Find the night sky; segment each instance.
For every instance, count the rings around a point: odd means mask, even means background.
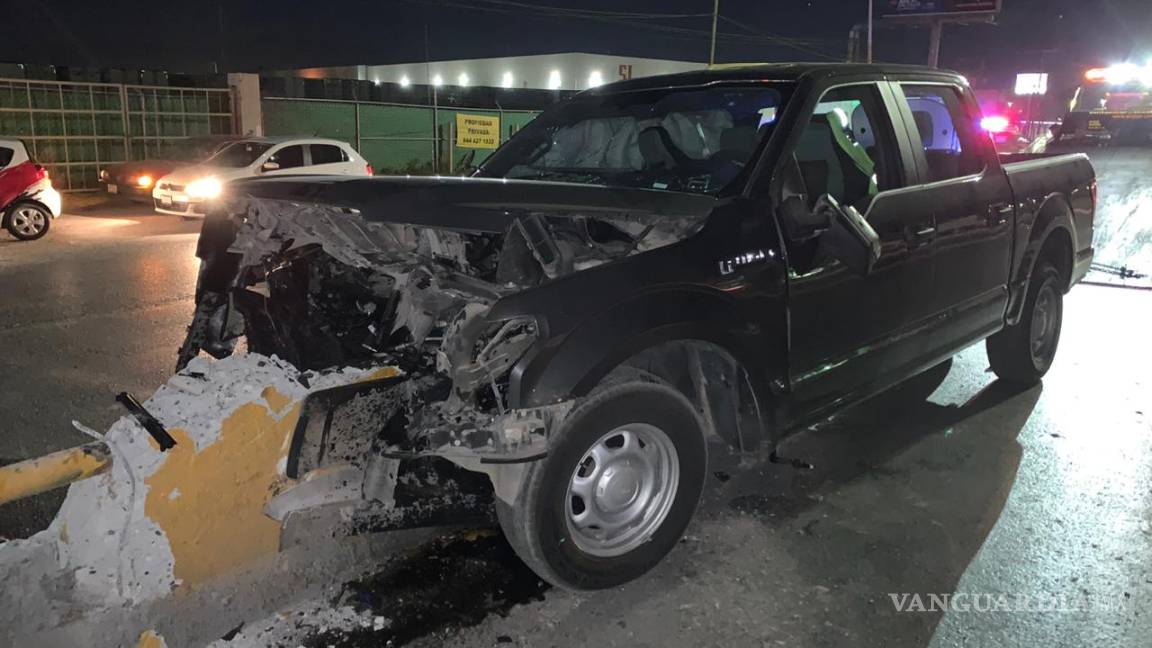
[[[706,61],[710,18],[705,15],[671,19],[610,16],[594,19],[549,15],[514,7],[505,0],[252,1],[224,1],[221,30],[220,2],[48,0],[5,0],[5,26],[0,29],[0,61],[107,67],[132,67],[193,72],[210,70],[215,61],[229,71],[424,60],[426,25],[431,59],[444,59],[577,51]],[[942,64],[979,77],[1009,76],[1029,68],[1081,65],[1152,56],[1152,0],[1006,0],[1000,26],[948,27],[943,45]],[[865,19],[866,0],[721,0],[722,32],[717,58],[721,61],[812,60],[843,59],[849,27]],[[711,14],[712,0],[518,0],[526,4],[609,12]],[[922,63],[928,44],[924,30],[897,29],[878,31],[878,59]]]

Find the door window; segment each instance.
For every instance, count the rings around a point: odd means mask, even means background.
[[[269,161],[277,163],[280,169],[294,168],[304,166],[304,155],[303,146],[299,145],[294,145],[285,147],[277,151],[270,157]]]
[[[11,162],[15,153],[14,149],[7,147],[0,146],[0,169],[7,167]]]
[[[311,163],[314,165],[339,163],[348,161],[348,157],[342,148],[334,145],[322,144],[310,144]]]
[[[811,206],[822,194],[829,194],[840,202],[863,208],[877,192],[902,186],[902,177],[891,127],[876,87],[870,84],[834,88],[822,96],[802,133],[795,155]]]
[[[958,90],[953,86],[902,84],[902,88],[915,125],[915,132],[921,143],[929,172],[929,181],[938,181],[978,174],[984,169],[984,161],[975,130],[976,116],[969,114]]]

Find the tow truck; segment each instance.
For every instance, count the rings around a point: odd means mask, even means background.
[[[1124,63],[1108,67],[1088,69],[1084,75],[1084,82],[1076,91],[1056,138],[1058,142],[1136,144],[1152,144],[1152,63],[1142,66],[1131,63]]]

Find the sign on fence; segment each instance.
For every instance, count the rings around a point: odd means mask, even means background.
[[[500,120],[499,116],[476,115],[457,113],[456,117],[457,135],[456,147],[469,148],[496,149],[500,142]]]

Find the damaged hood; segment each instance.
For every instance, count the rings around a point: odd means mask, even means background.
[[[656,190],[609,187],[583,184],[483,178],[434,177],[393,177],[351,178],[340,176],[289,177],[242,179],[229,186],[232,198],[247,197],[319,204],[357,211],[366,223],[383,222],[477,232],[504,233],[514,220],[526,214],[614,218],[625,217],[636,222],[703,221],[712,210],[717,200],[714,196]]]

